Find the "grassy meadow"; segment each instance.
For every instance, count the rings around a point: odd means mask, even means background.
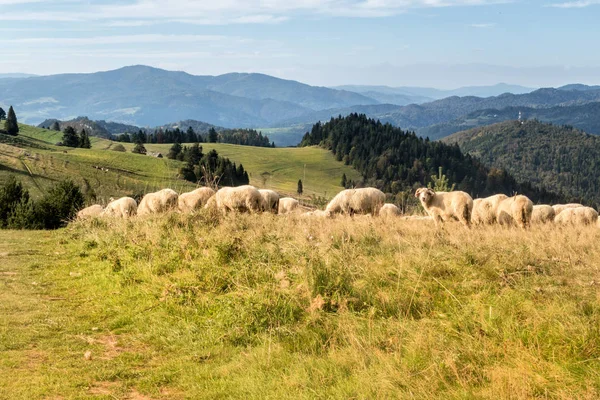
[[[169,187],[179,192],[191,190],[196,186],[178,177],[178,171],[184,164],[178,161],[139,155],[131,153],[132,144],[124,144],[128,151],[120,153],[111,149],[118,144],[105,139],[92,137],[92,149],[75,149],[55,146],[62,138],[62,133],[20,124],[20,134],[15,138],[1,134],[0,143],[0,185],[12,174],[18,177],[31,192],[34,197],[39,197],[58,180],[71,178],[87,192],[93,191],[101,203],[111,197],[145,193]],[[202,144],[205,152],[216,149],[220,155],[227,157],[238,164],[242,162],[250,177],[251,184],[289,194],[295,194],[298,179],[303,179],[305,195],[313,195],[330,198],[343,189],[340,185],[342,174],[346,174],[349,179],[359,179],[359,174],[352,168],[336,161],[333,155],[327,151],[319,148],[266,148],[221,144]],[[148,152],[161,152],[166,155],[171,145],[158,145],[146,144]]]
[[[0,231],[0,399],[95,398],[99,399],[268,398],[390,398],[597,399],[600,395],[600,257],[598,228],[534,227],[528,231],[490,227],[467,230],[458,224],[448,224],[438,231],[426,222],[340,217],[330,220],[264,215],[219,215],[204,211],[191,217],[174,214],[124,221],[96,220],[75,223],[55,232]]]

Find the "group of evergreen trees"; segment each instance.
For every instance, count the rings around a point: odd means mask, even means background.
[[[389,193],[409,192],[420,186],[426,186],[431,182],[432,176],[437,176],[440,166],[451,183],[455,184],[457,190],[463,190],[478,198],[498,193],[505,193],[511,195],[515,192],[529,196],[533,201],[553,202],[564,201],[562,197],[544,190],[535,188],[529,183],[519,183],[504,170],[486,167],[477,159],[462,153],[458,145],[448,145],[419,137],[413,132],[406,132],[389,124],[385,124],[358,114],[352,114],[346,117],[333,118],[326,124],[317,123],[304,136],[300,146],[318,145],[332,151],[338,160],[352,166],[362,174],[364,180],[361,184],[377,187]]]
[[[9,107],[8,115],[1,107],[0,109],[0,121],[4,120],[4,130],[0,129],[0,133],[15,136],[17,136],[19,132],[19,128],[17,118],[14,110],[12,106]]]
[[[7,229],[56,229],[66,225],[68,221],[75,217],[77,211],[84,206],[84,197],[79,187],[71,181],[62,181],[50,189],[41,199],[34,201],[26,188],[11,175],[8,181],[0,187],[0,228]]]
[[[174,143],[166,157],[186,162],[186,166],[180,169],[180,175],[188,181],[196,183],[201,182],[205,184],[218,184],[226,186],[237,186],[249,184],[249,177],[242,164],[237,165],[226,158],[219,156],[217,151],[213,149],[209,152],[205,154],[198,142],[190,146],[183,146],[179,143]]]
[[[76,148],[91,148],[91,144],[89,136],[84,128],[78,135],[74,128],[70,126],[66,126],[63,132],[62,143],[63,147],[64,146]]]
[[[205,142],[212,143],[226,143],[242,145],[265,147],[275,147],[274,143],[269,142],[269,138],[261,133],[251,129],[233,129],[217,132],[215,128],[210,128],[207,134],[196,133],[191,126],[185,132],[177,128],[171,130],[167,129],[165,130],[160,129],[153,133],[148,133],[143,130],[133,133],[125,133],[112,138],[118,142],[135,143],[146,143],[159,144],[182,143],[201,143]]]

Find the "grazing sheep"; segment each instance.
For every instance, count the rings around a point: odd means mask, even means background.
[[[379,190],[374,188],[362,188],[360,189],[347,189],[342,191],[335,196],[326,207],[326,211],[330,212],[331,214],[340,213],[348,214],[352,217],[355,213],[362,214],[369,213],[374,216],[378,215],[381,208],[385,202],[385,194]]]
[[[264,189],[260,189],[259,192],[261,196],[263,201],[262,206],[262,212],[270,212],[276,214],[278,213],[280,197],[278,193],[272,190]]]
[[[86,219],[100,216],[101,215],[103,211],[103,207],[99,205],[93,205],[79,211],[77,214],[77,219]]]
[[[225,213],[229,211],[250,212],[257,212],[262,211],[263,199],[259,191],[253,186],[247,185],[236,187],[225,187],[220,189],[215,195],[215,203],[218,209]]]
[[[294,199],[295,198],[285,197],[287,198],[283,198],[279,199],[278,213],[281,214],[288,214],[294,212],[299,209],[300,204],[298,200]]]
[[[188,213],[199,209],[206,205],[209,199],[215,194],[214,190],[208,187],[201,187],[190,192],[181,194],[178,198],[178,207],[180,211],[184,213]]]
[[[111,200],[102,213],[101,216],[106,216],[123,218],[127,218],[136,215],[138,207],[136,202],[133,198],[129,197],[123,197],[116,200]]]
[[[600,215],[597,220],[597,227],[600,228]]]
[[[591,225],[598,222],[598,212],[594,209],[590,207],[581,206],[583,207],[569,208],[565,209],[556,216],[554,221],[559,224],[587,225]]]
[[[400,210],[396,205],[389,203],[385,203],[381,208],[379,212],[379,215],[386,218],[395,217],[399,216],[400,214]]]
[[[146,194],[141,201],[138,208],[138,214],[139,216],[166,212],[175,208],[178,206],[178,195],[173,189],[164,189],[157,192]]]
[[[534,205],[531,218],[531,223],[536,224],[550,223],[553,222],[556,215],[555,211],[553,207],[548,205]]]
[[[552,206],[555,212],[555,215],[558,216],[563,210],[571,208],[584,207],[582,204],[574,203],[569,203],[567,204],[557,204]]]
[[[420,201],[423,207],[430,217],[432,217],[437,227],[440,222],[446,222],[452,220],[458,220],[467,227],[470,227],[471,219],[471,215],[473,208],[473,201],[470,195],[463,191],[443,192],[435,192],[434,190],[426,188],[421,188],[416,191],[415,195]]]
[[[477,199],[473,200],[472,223],[479,225],[480,224],[485,224],[489,225],[497,222],[497,215],[498,207],[501,201],[505,200],[507,196],[503,194],[498,194],[485,198]]]
[[[515,224],[522,228],[526,228],[530,225],[533,209],[533,204],[531,200],[525,196],[521,195],[517,195],[505,199],[500,202],[497,213],[497,220],[500,225],[509,226]]]

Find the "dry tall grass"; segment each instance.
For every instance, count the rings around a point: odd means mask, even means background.
[[[51,264],[47,270],[75,270],[82,276],[67,283],[73,297],[71,331],[86,333],[99,341],[108,334],[115,336],[124,350],[108,360],[100,359],[62,374],[60,382],[78,395],[109,380],[123,394],[132,388],[153,398],[185,397],[190,398],[482,398],[506,399],[545,398],[598,398],[600,394],[600,273],[599,228],[542,226],[527,230],[487,227],[468,230],[457,224],[447,224],[437,232],[431,222],[363,217],[327,219],[260,215],[220,215],[203,212],[192,217],[175,214],[126,221],[96,220],[74,224],[60,233],[62,246],[69,250],[70,261]],[[70,355],[55,351],[65,360]]]
[[[197,353],[210,354],[212,367],[190,365],[180,376],[177,387],[202,393],[223,394],[219,387],[231,387],[231,394],[258,397],[263,393],[293,397],[395,397],[596,398],[600,395],[600,305],[599,300],[600,230],[595,228],[535,227],[528,231],[490,227],[469,230],[452,223],[437,232],[431,223],[359,217],[329,220],[265,215],[220,215],[204,213],[191,217],[174,214],[126,222],[95,222],[70,228],[75,241],[98,244],[90,251],[109,272],[111,284],[155,298],[168,319],[160,322],[150,316],[138,332],[144,341],[172,348],[174,358],[180,360]],[[212,377],[206,383],[197,376]]]

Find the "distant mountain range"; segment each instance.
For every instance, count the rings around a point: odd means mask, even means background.
[[[478,86],[464,87],[452,90],[443,90],[432,88],[410,87],[367,86],[355,85],[350,85],[334,87],[336,89],[341,89],[363,94],[369,97],[380,100],[380,102],[400,105],[417,104],[454,96],[469,96],[486,97],[497,96],[505,93],[520,94],[529,93],[537,89],[502,83],[491,86]],[[396,99],[399,101],[387,101]]]
[[[505,84],[466,87],[448,91],[430,88],[408,87],[365,86],[317,87],[260,74],[233,73],[217,76],[196,76],[181,72],[167,71],[145,66],[132,66],[111,71],[88,74],[69,74],[0,79],[0,107],[13,105],[21,122],[37,124],[50,118],[68,121],[85,114],[92,121],[114,121],[118,124],[113,128],[103,126],[108,132],[125,129],[120,124],[145,127],[163,126],[171,121],[203,121],[206,125],[228,128],[270,128],[277,142],[288,144],[298,143],[304,132],[303,127],[341,115],[360,113],[424,135],[439,138],[458,130],[485,123],[516,118],[520,110],[528,117],[571,124],[596,133],[596,118],[583,105],[600,101],[600,87],[575,84],[554,88],[537,89]],[[566,110],[558,107],[570,107],[568,116]]]

